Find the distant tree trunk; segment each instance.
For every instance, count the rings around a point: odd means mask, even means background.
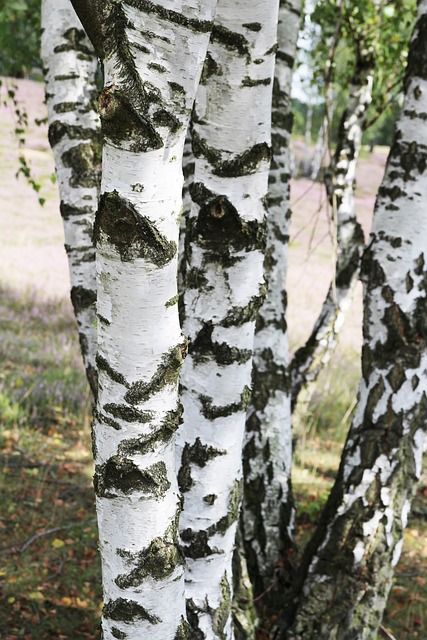
[[[427,218],[425,204],[427,200],[427,129],[425,125],[427,114],[427,0],[418,2],[418,18],[410,48],[405,86],[405,100],[376,204],[370,243],[364,257],[362,270],[365,287],[364,343],[358,407],[346,444],[336,481],[314,537],[305,552],[291,602],[285,615],[287,622],[280,638],[288,640],[375,640],[391,584],[394,568],[399,558],[412,497],[421,473],[423,445],[425,439],[427,399],[427,279],[426,274]]]
[[[146,638],[152,640],[178,640],[186,637],[183,560],[178,541],[178,519],[180,506],[175,465],[175,433],[180,417],[177,383],[185,347],[178,320],[177,293],[177,255],[179,220],[182,201],[182,157],[186,130],[209,39],[216,1],[172,0],[165,6],[139,0],[109,3],[72,0],[104,66],[105,85],[100,102],[103,140],[102,191],[95,227],[98,293],[98,350],[99,394],[93,433],[97,503],[104,595],[102,630],[104,640],[116,638]]]
[[[290,481],[292,450],[287,324],[285,319],[287,300],[285,284],[287,264],[288,229],[290,214],[289,202],[290,180],[290,138],[292,123],[291,100],[290,95],[292,72],[301,15],[301,0],[281,1],[279,13],[278,49],[275,71],[272,118],[273,159],[269,179],[267,241],[265,272],[268,288],[267,296],[258,313],[254,346],[252,399],[247,416],[244,456],[244,497],[242,519],[242,528],[249,573],[253,583],[259,613],[265,626],[283,588],[283,582],[288,581],[293,545],[293,521],[294,511]]]
[[[233,638],[231,619],[232,583],[232,559],[242,494],[242,465],[241,456],[246,412],[250,398],[253,341],[255,318],[265,291],[263,275],[263,256],[265,245],[265,198],[271,157],[270,126],[272,82],[274,67],[278,3],[267,0],[219,0],[203,76],[193,114],[192,139],[195,162],[194,182],[191,188],[193,206],[188,226],[184,329],[190,340],[189,352],[182,374],[182,401],[184,408],[184,421],[180,438],[182,466],[178,477],[185,501],[180,526],[186,562],[186,585],[188,619],[193,628],[191,638]]]
[[[81,349],[87,376],[94,398],[97,392],[97,378],[95,361],[97,344],[96,315],[95,303],[96,299],[95,252],[92,241],[93,223],[98,200],[101,155],[99,118],[96,109],[98,93],[96,82],[98,62],[96,54],[79,21],[70,0],[42,0],[42,28],[41,51],[46,87],[46,96],[49,124],[49,139],[54,155],[61,202],[60,209],[64,224],[65,246],[68,258],[71,284],[71,298],[78,325]]]
[[[330,287],[318,318],[306,344],[297,350],[292,360],[290,371],[291,381],[292,410],[296,406],[300,392],[304,387],[306,403],[310,397],[314,383],[323,367],[329,360],[336,346],[338,336],[352,301],[354,291],[358,278],[361,257],[364,245],[363,231],[356,217],[354,196],[355,173],[362,142],[362,135],[368,107],[371,101],[372,84],[375,67],[375,60],[372,50],[361,48],[351,84],[347,107],[342,116],[334,158],[326,176],[326,184],[333,215],[333,224],[335,232],[334,243],[336,254],[335,278]]]

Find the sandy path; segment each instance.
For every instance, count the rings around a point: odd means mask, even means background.
[[[44,298],[59,297],[69,299],[69,280],[57,189],[50,179],[54,171],[53,159],[47,140],[47,125],[36,127],[34,118],[42,118],[46,115],[42,84],[28,80],[18,81],[17,99],[26,106],[30,122],[24,152],[34,174],[42,183],[41,195],[47,200],[43,208],[39,206],[37,194],[29,187],[22,176],[16,181],[15,174],[19,165],[17,144],[13,134],[14,120],[12,107],[0,107],[0,282],[19,293],[29,289]],[[330,222],[325,207],[318,207],[324,199],[324,188],[318,184],[313,185],[307,180],[294,180],[292,184],[293,217],[291,227],[288,286],[289,292],[289,327],[293,349],[301,343],[308,335],[326,294],[333,271],[333,262]],[[360,163],[358,174],[357,203],[359,215],[366,234],[369,230],[376,191],[384,171],[385,152],[381,150]],[[359,285],[349,322],[345,326],[342,339],[343,346],[359,347],[361,339],[361,289]]]

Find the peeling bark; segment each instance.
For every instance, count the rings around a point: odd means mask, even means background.
[[[271,99],[278,3],[223,0],[219,1],[206,62],[192,118],[192,142],[195,159],[194,180],[191,190],[193,205],[187,229],[186,291],[184,297],[184,331],[190,338],[189,352],[182,374],[182,401],[184,408],[184,423],[179,437],[182,465],[180,475],[184,504],[180,527],[186,561],[186,586],[188,619],[192,626],[192,638],[232,639],[231,608],[233,593],[232,560],[242,495],[242,471],[241,454],[246,412],[250,399],[252,355],[255,318],[265,292],[263,276],[263,253],[265,245],[265,199],[271,154],[270,127]]]
[[[97,393],[97,377],[95,360],[97,344],[96,309],[95,253],[92,241],[92,233],[99,192],[101,152],[99,119],[96,108],[98,92],[96,79],[98,62],[95,52],[69,0],[42,0],[42,30],[41,51],[46,88],[49,125],[49,139],[54,155],[61,202],[60,207],[64,227],[65,245],[68,259],[71,285],[71,298],[78,326],[81,350],[87,376],[94,399]]]
[[[287,300],[285,286],[287,263],[288,226],[290,217],[289,198],[290,176],[290,139],[292,120],[290,95],[292,72],[301,15],[301,1],[293,0],[280,2],[278,40],[273,95],[272,124],[273,159],[269,177],[267,250],[264,268],[269,291],[258,313],[254,346],[252,399],[247,416],[244,452],[244,493],[242,528],[249,573],[257,600],[257,607],[264,629],[277,607],[277,601],[290,578],[291,560],[293,553],[293,517],[294,513],[290,477],[292,452],[287,324],[285,318]]]
[[[427,323],[425,253],[427,233],[425,206],[427,195],[427,131],[425,125],[427,114],[427,0],[418,3],[418,18],[410,47],[403,108],[376,203],[372,233],[363,261],[362,273],[365,286],[364,303],[364,341],[358,406],[344,450],[338,476],[316,532],[304,555],[294,588],[294,598],[284,615],[285,623],[280,637],[287,640],[305,639],[374,640],[382,617],[396,564],[399,558],[412,497],[421,472],[427,402]]]

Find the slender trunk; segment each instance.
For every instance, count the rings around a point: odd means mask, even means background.
[[[192,137],[195,160],[194,183],[191,190],[193,206],[189,225],[184,330],[191,342],[182,377],[182,400],[184,408],[184,423],[180,437],[182,463],[179,478],[184,497],[184,507],[181,519],[181,534],[186,561],[186,587],[189,620],[193,625],[192,638],[232,638],[231,612],[232,590],[232,558],[242,494],[242,466],[241,457],[246,411],[250,398],[253,338],[256,313],[264,294],[263,257],[265,238],[265,199],[271,155],[270,138],[271,96],[278,6],[269,0],[219,0],[207,60],[193,115]]]
[[[175,433],[180,417],[177,383],[185,346],[178,319],[177,290],[177,255],[179,218],[182,202],[182,158],[185,135],[209,38],[216,1],[170,0],[166,7],[142,0],[107,4],[75,0],[75,4],[103,62],[105,85],[100,101],[103,141],[102,192],[94,230],[97,256],[98,312],[98,349],[99,393],[93,436],[95,464],[95,485],[103,576],[104,600],[102,627],[104,640],[120,638],[171,640],[185,637],[185,605],[182,556],[178,543],[178,519],[180,506],[175,465]]]
[[[358,57],[355,71],[350,88],[348,104],[341,121],[335,155],[327,177],[327,187],[334,217],[336,264],[334,281],[331,285],[321,311],[308,340],[305,345],[297,350],[292,361],[290,370],[292,395],[292,411],[296,406],[300,392],[305,388],[305,402],[309,399],[314,383],[323,367],[329,360],[336,346],[338,335],[351,304],[359,273],[360,262],[364,244],[363,231],[356,218],[354,195],[355,171],[361,147],[363,129],[367,110],[370,103],[375,61],[372,51],[367,48]]]
[[[421,472],[427,402],[427,280],[425,266],[427,234],[426,200],[427,132],[425,121],[427,114],[427,0],[419,0],[417,22],[410,47],[403,108],[377,200],[370,243],[364,257],[362,272],[365,283],[364,344],[362,358],[362,374],[357,411],[346,443],[337,479],[317,530],[303,557],[299,578],[296,582],[293,612],[288,612],[288,629],[283,631],[281,638],[312,640],[372,640],[376,637],[391,584],[394,568],[399,558],[412,497]]]
[[[96,54],[79,21],[70,0],[42,0],[42,28],[41,51],[46,88],[49,125],[49,139],[54,155],[61,202],[60,208],[64,226],[65,246],[68,256],[71,287],[71,297],[79,331],[81,349],[87,376],[94,398],[97,393],[97,378],[95,361],[97,340],[95,303],[96,299],[95,252],[92,241],[93,224],[98,200],[101,155],[99,118],[96,109],[98,91],[96,81],[98,63]]]
[[[301,0],[281,1],[279,13],[279,49],[277,53],[273,94],[272,124],[273,160],[269,177],[267,250],[265,264],[265,273],[269,289],[264,302],[258,313],[254,345],[252,398],[247,417],[244,453],[244,497],[242,519],[242,529],[249,573],[254,587],[258,610],[264,627],[273,613],[278,595],[289,580],[293,547],[293,520],[294,510],[290,480],[292,452],[290,410],[290,394],[288,368],[288,337],[285,317],[287,300],[285,286],[287,263],[288,226],[290,217],[289,198],[290,176],[290,138],[292,122],[290,91],[293,65],[300,22]]]

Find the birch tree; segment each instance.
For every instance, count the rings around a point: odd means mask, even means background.
[[[267,624],[266,618],[271,617],[285,583],[289,580],[293,550],[293,525],[294,511],[290,482],[292,442],[290,402],[288,341],[286,319],[286,292],[285,288],[290,211],[289,199],[290,187],[290,140],[292,121],[290,92],[293,66],[301,16],[301,1],[293,0],[280,2],[278,29],[278,38],[273,95],[272,126],[273,158],[269,178],[267,241],[265,272],[268,285],[268,293],[258,313],[254,345],[252,398],[247,415],[244,455],[244,497],[242,519],[242,528],[248,567],[263,624]]]
[[[276,38],[277,10],[264,3],[251,3],[251,22],[247,22],[248,3],[211,2],[208,6],[171,2],[168,8],[142,1],[105,4],[74,2],[104,66],[105,87],[99,103],[104,146],[101,197],[95,226],[98,290],[98,348],[99,392],[94,430],[95,479],[105,602],[102,625],[104,638],[125,637],[176,638],[185,633],[182,563],[176,535],[179,502],[174,467],[174,434],[179,418],[177,382],[184,347],[178,322],[176,288],[178,224],[182,183],[181,166],[184,137],[216,9],[210,47],[221,60],[223,71],[215,70],[198,95],[198,118],[193,129],[193,148],[196,158],[194,199],[198,211],[192,225],[192,276],[205,267],[207,277],[218,286],[203,288],[196,295],[190,286],[186,308],[192,307],[192,324],[186,328],[196,344],[200,333],[211,328],[205,316],[208,303],[221,301],[216,318],[219,346],[224,347],[225,359],[213,363],[208,395],[197,395],[208,424],[217,421],[216,430],[228,418],[230,451],[217,454],[225,459],[223,482],[207,497],[206,480],[200,483],[197,497],[208,512],[209,536],[225,553],[214,552],[216,563],[205,564],[204,553],[198,558],[200,536],[187,495],[182,535],[187,559],[189,601],[201,602],[191,585],[197,572],[206,571],[198,626],[205,626],[209,637],[232,637],[230,618],[231,561],[241,490],[241,445],[249,392],[254,319],[264,289],[262,272],[265,219],[264,204],[270,158],[270,133],[271,89]],[[202,446],[212,459],[216,457],[207,437]],[[193,456],[201,440],[187,443]],[[187,416],[201,407],[188,403]],[[225,378],[215,390],[215,375]],[[119,522],[126,522],[126,528],[116,529]],[[203,302],[195,309],[198,296]]]
[[[405,85],[405,98],[383,180],[377,199],[370,242],[364,256],[362,270],[365,287],[364,302],[364,341],[358,406],[345,447],[337,478],[315,535],[305,551],[285,616],[286,620],[280,637],[287,640],[302,638],[353,640],[373,640],[376,636],[391,585],[394,568],[399,558],[412,497],[421,473],[422,455],[425,436],[426,388],[426,294],[425,251],[427,232],[425,205],[427,194],[426,166],[427,150],[427,131],[425,124],[427,109],[427,0],[419,0],[416,27],[411,41]]]
[[[327,138],[330,134],[331,118],[328,94],[331,87],[340,84],[349,85],[349,93],[339,126],[334,154],[325,175],[325,184],[332,213],[333,247],[336,254],[335,276],[307,342],[295,352],[290,369],[292,396],[292,410],[296,407],[300,393],[304,388],[304,405],[309,399],[313,390],[313,384],[335,349],[339,334],[351,305],[355,288],[359,275],[360,261],[364,245],[363,231],[357,220],[355,193],[356,168],[362,144],[362,136],[365,130],[373,124],[386,107],[392,90],[397,91],[402,85],[402,73],[407,53],[408,25],[413,14],[411,3],[365,0],[361,3],[343,0],[338,7],[335,2],[318,3],[311,19],[322,28],[322,42],[317,45],[317,75],[324,79]],[[345,45],[351,57],[344,70],[338,73],[335,58]],[[369,116],[369,107],[374,100],[375,114]]]
[[[170,2],[161,4],[133,0],[117,3],[73,2],[103,64],[105,85],[100,101],[103,142],[101,197],[95,225],[98,295],[98,350],[99,392],[93,435],[95,462],[95,484],[103,574],[104,604],[102,626],[104,638],[179,638],[185,635],[185,607],[182,556],[178,546],[177,525],[180,504],[175,469],[175,432],[180,417],[177,382],[185,345],[179,325],[177,306],[177,263],[178,221],[181,205],[182,176],[181,163],[185,134],[209,38],[216,2]]]
[[[97,378],[95,361],[97,344],[95,303],[96,297],[95,266],[95,254],[92,239],[94,217],[97,206],[100,177],[100,128],[96,105],[98,94],[96,79],[98,63],[96,54],[69,0],[42,0],[42,27],[41,52],[46,89],[49,126],[49,141],[53,150],[61,202],[60,209],[64,226],[65,246],[68,258],[71,284],[71,298],[78,326],[82,354],[87,377],[94,397],[97,392]]]
[[[181,396],[184,409],[184,423],[179,437],[181,449],[180,487],[185,498],[180,527],[186,563],[186,591],[189,621],[192,626],[192,637],[231,638],[232,560],[242,493],[242,448],[246,411],[249,403],[255,318],[264,294],[263,257],[265,242],[265,199],[271,158],[270,139],[271,97],[276,41],[278,3],[227,0],[218,4],[203,77],[197,93],[192,123],[192,141],[195,164],[191,195],[193,203],[187,232],[186,277],[183,330],[190,339],[189,354],[183,367]]]

